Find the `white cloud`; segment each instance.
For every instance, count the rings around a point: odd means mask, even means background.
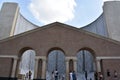
[[[76,5],[75,0],[31,0],[31,3],[29,4],[29,8],[33,15],[36,19],[43,23],[49,23],[57,21],[61,22],[65,22],[73,19],[74,17],[74,9]]]

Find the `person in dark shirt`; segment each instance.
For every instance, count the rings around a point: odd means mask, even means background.
[[[77,80],[76,75],[74,70],[72,76],[73,76],[73,80]]]
[[[110,73],[109,69],[107,69],[107,77],[110,77],[111,76]]]

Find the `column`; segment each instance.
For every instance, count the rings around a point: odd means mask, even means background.
[[[16,68],[17,64],[18,58],[13,58],[13,64],[11,77],[15,77]]]
[[[69,59],[66,58],[66,80],[69,80]]]
[[[46,77],[46,58],[43,58],[42,61],[42,79],[45,79]]]
[[[77,72],[77,58],[76,57],[74,58],[73,59],[74,71]]]
[[[35,69],[34,75],[35,80],[37,77],[38,70],[38,66],[39,58],[36,58],[35,61],[35,68],[34,71]]]
[[[101,72],[101,62],[100,64],[101,59],[97,59],[97,71],[100,72]]]

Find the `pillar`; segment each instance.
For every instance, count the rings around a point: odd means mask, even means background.
[[[0,14],[0,40],[7,38],[14,35],[15,30],[16,26],[16,24],[19,12],[19,7],[17,3],[4,3],[1,9]]]
[[[37,77],[38,70],[38,66],[39,58],[36,58],[35,61],[35,68],[34,71],[35,69],[34,75],[35,80]]]
[[[46,58],[43,58],[42,61],[42,79],[45,79],[46,75]]]
[[[69,80],[69,59],[66,58],[66,80]]]
[[[17,66],[18,58],[13,58],[13,64],[11,77],[15,77],[16,68]]]
[[[100,72],[101,72],[101,61],[100,63],[101,59],[97,59],[97,71]]]
[[[77,58],[76,57],[74,58],[73,59],[74,71],[77,72]]]

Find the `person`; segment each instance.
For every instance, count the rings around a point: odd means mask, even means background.
[[[29,80],[31,79],[32,73],[30,70],[28,73],[28,76]]]
[[[99,80],[103,80],[103,76],[101,72],[99,72]]]
[[[98,73],[96,71],[94,75],[95,76],[95,80],[98,80]]]
[[[107,77],[110,77],[111,76],[110,73],[109,69],[107,69]]]
[[[74,70],[72,74],[73,80],[77,80],[76,77],[75,71]]]
[[[26,78],[25,76],[26,79],[24,80],[27,80],[29,77],[29,73],[26,73]]]
[[[51,80],[54,80],[55,74],[54,76],[54,71],[52,71],[52,76]]]
[[[114,78],[117,78],[117,74],[118,76],[116,69],[114,72]]]
[[[70,76],[70,80],[73,80],[73,74],[71,70],[69,74]]]
[[[58,80],[58,73],[57,68],[54,73],[55,79],[56,80]]]
[[[65,80],[65,75],[62,75],[62,79],[60,80]]]

